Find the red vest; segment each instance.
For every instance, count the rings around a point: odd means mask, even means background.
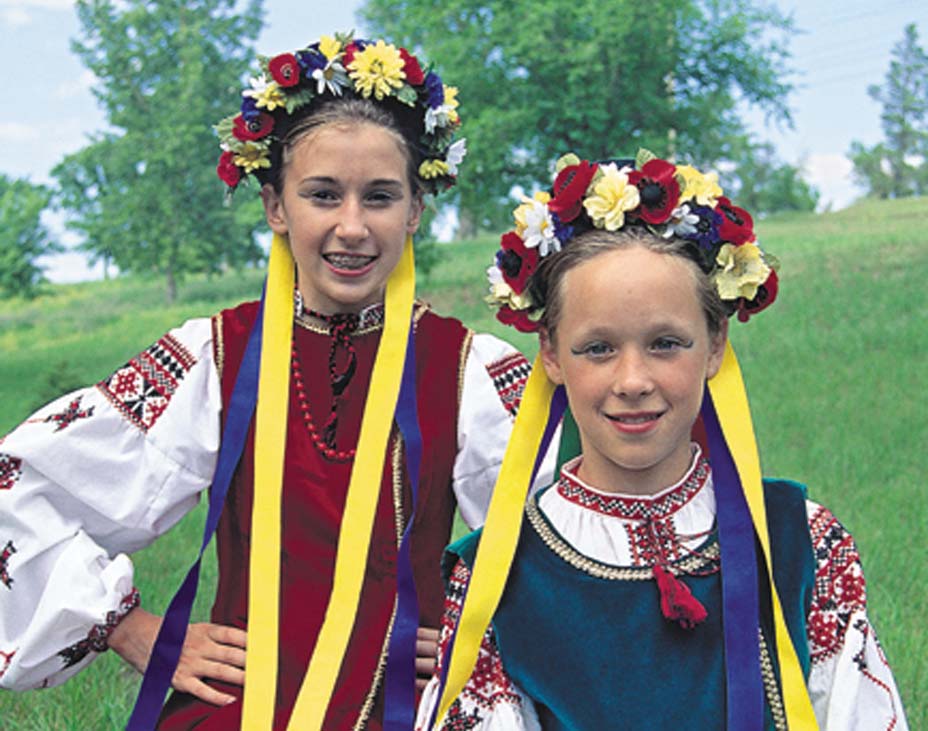
[[[285,730],[322,623],[331,587],[338,533],[353,461],[335,462],[325,457],[310,438],[292,378],[283,489],[281,578],[280,653],[275,731]],[[416,325],[417,395],[423,450],[418,501],[411,547],[422,625],[438,628],[444,603],[439,559],[450,535],[455,503],[450,485],[457,448],[458,403],[469,332],[456,320],[440,317],[420,306]],[[394,505],[399,502],[404,526],[410,511],[411,495],[398,433],[394,425],[388,448],[364,585],[355,627],[324,724],[326,731],[358,728],[381,729],[383,670],[395,598],[398,527]],[[230,489],[217,532],[219,579],[211,621],[247,629],[247,601],[254,458],[252,432]],[[310,415],[319,433],[330,412],[332,394],[328,372],[330,337],[296,325],[293,341],[300,363]],[[335,448],[343,451],[355,447],[381,329],[353,336],[358,361],[357,369],[339,405]],[[215,357],[220,369],[223,401],[227,405],[257,309],[257,303],[247,303],[214,317]],[[240,728],[241,701],[219,709],[177,692],[168,701],[159,728],[165,731],[220,729],[226,731]],[[213,685],[241,698],[241,689],[218,682]]]

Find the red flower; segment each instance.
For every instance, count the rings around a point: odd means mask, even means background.
[[[266,136],[273,130],[274,124],[274,118],[269,114],[262,112],[252,121],[248,121],[240,114],[233,119],[233,136],[242,141],[249,141],[261,139]]]
[[[675,166],[667,161],[659,159],[652,159],[644,165],[640,171],[629,171],[629,182],[639,188],[640,204],[636,214],[647,223],[654,224],[661,224],[666,222],[679,202],[680,193],[679,184],[675,177]]]
[[[230,151],[226,151],[221,154],[217,168],[217,173],[220,179],[230,187],[235,187],[241,179],[241,169],[233,162],[234,154]]]
[[[766,281],[758,287],[758,291],[753,300],[749,302],[744,300],[743,298],[738,300],[738,318],[740,322],[747,322],[749,317],[769,307],[776,299],[778,292],[778,278],[775,270],[771,268],[770,273]]]
[[[537,332],[540,328],[540,323],[529,318],[526,312],[512,310],[508,305],[504,305],[498,311],[496,317],[501,323],[515,327],[518,331],[526,333]]]
[[[518,294],[524,292],[528,278],[537,268],[539,257],[538,249],[525,247],[523,240],[515,232],[511,231],[501,237],[501,250],[497,256],[497,263],[503,275],[504,281]]]
[[[355,54],[359,49],[358,45],[354,42],[350,42],[345,48],[343,57],[342,62],[343,67],[347,69],[349,65],[353,60]]]
[[[404,62],[404,71],[408,84],[415,86],[423,85],[425,76],[417,59],[414,55],[409,54],[405,48],[400,48],[399,52]]]
[[[753,220],[750,214],[742,208],[734,206],[727,197],[719,197],[715,210],[722,215],[722,223],[719,229],[719,236],[722,241],[740,245],[752,239],[753,235]]]
[[[274,80],[282,87],[290,87],[298,84],[301,76],[301,68],[296,57],[288,52],[277,56],[272,59],[269,64],[269,70]]]
[[[549,210],[557,215],[562,222],[567,223],[575,219],[581,212],[583,197],[598,167],[583,159],[579,164],[567,166],[558,173],[553,186],[554,197],[548,204]]]

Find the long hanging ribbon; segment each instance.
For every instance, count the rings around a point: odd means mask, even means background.
[[[385,323],[373,369],[339,535],[332,591],[321,630],[288,727],[302,731],[320,731],[354,624],[367,562],[374,516],[383,473],[383,465],[398,398],[413,304],[415,280],[412,239],[408,236],[402,257],[387,282],[385,300]],[[243,728],[251,730],[271,727],[249,725],[243,719]]]
[[[280,559],[281,501],[288,411],[293,313],[292,295],[296,269],[286,239],[276,233],[272,240],[263,323],[264,334],[259,378],[255,434],[255,459],[248,603],[248,634],[242,724],[243,729],[272,729],[277,685]]]
[[[463,688],[475,664],[483,636],[502,595],[518,541],[522,522],[522,513],[533,473],[546,451],[543,444],[546,435],[549,440],[554,424],[559,420],[565,405],[563,389],[556,390],[546,375],[540,359],[536,357],[524,393],[492,497],[475,560],[470,587],[464,602],[455,637],[453,650],[446,663],[446,683],[438,706],[437,719],[443,719],[451,704]]]
[[[209,507],[199,554],[168,606],[132,712],[126,726],[127,731],[151,731],[155,727],[181,653],[197,588],[203,555],[218,525],[228,488],[244,447],[256,400],[262,333],[262,315],[264,304],[263,297],[256,322],[251,332],[231,396],[213,480],[209,493]]]
[[[398,548],[397,569],[397,602],[392,634],[389,642],[385,675],[384,716],[383,731],[408,731],[413,728],[415,715],[416,637],[419,624],[419,608],[411,557],[411,538],[417,503],[422,450],[422,439],[419,426],[417,405],[414,330],[411,326],[407,342],[406,357],[396,410],[396,420],[403,437],[406,454],[406,462],[411,488],[411,510]]]
[[[818,728],[800,664],[788,632],[774,579],[759,460],[747,396],[742,376],[734,351],[729,343],[726,348],[722,365],[718,373],[708,384],[713,408],[718,417],[718,423],[737,472],[762,550],[769,579],[774,621],[774,630],[788,727],[793,731],[814,731]],[[756,625],[756,620],[742,628],[746,633],[748,628]],[[714,448],[710,443],[710,461],[714,456]]]

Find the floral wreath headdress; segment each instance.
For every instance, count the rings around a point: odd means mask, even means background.
[[[676,237],[688,243],[687,250],[704,271],[711,276],[724,305],[742,321],[772,304],[778,292],[777,261],[759,247],[754,234],[752,216],[725,197],[715,172],[703,173],[689,165],[677,165],[640,149],[632,167],[624,161],[590,162],[568,153],[557,161],[553,190],[524,197],[514,212],[516,228],[504,234],[493,265],[487,271],[491,291],[486,301],[498,308],[497,319],[526,333],[540,328],[538,317],[544,306],[531,286],[531,277],[542,259],[562,250],[578,234],[591,229],[617,231],[629,226],[642,226],[662,238]]]
[[[412,127],[406,136],[421,161],[416,170],[427,192],[436,193],[455,184],[458,166],[466,153],[465,140],[452,141],[460,123],[456,88],[444,85],[439,75],[432,69],[423,70],[418,59],[404,48],[380,40],[372,41],[356,39],[349,33],[322,37],[319,41],[292,53],[283,53],[271,58],[259,57],[260,71],[242,93],[243,99],[239,113],[225,118],[215,126],[223,150],[217,168],[218,175],[232,191],[250,174],[263,183],[267,172],[277,163],[275,157],[293,117],[312,104],[341,97],[354,97],[368,99],[388,107],[399,117],[412,119]]]

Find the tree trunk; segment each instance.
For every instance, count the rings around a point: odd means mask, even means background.
[[[476,217],[468,208],[459,207],[458,226],[456,238],[461,239],[473,238],[477,234]]]
[[[166,295],[167,303],[170,305],[175,302],[177,294],[177,286],[175,277],[173,267],[169,265],[166,271]]]

